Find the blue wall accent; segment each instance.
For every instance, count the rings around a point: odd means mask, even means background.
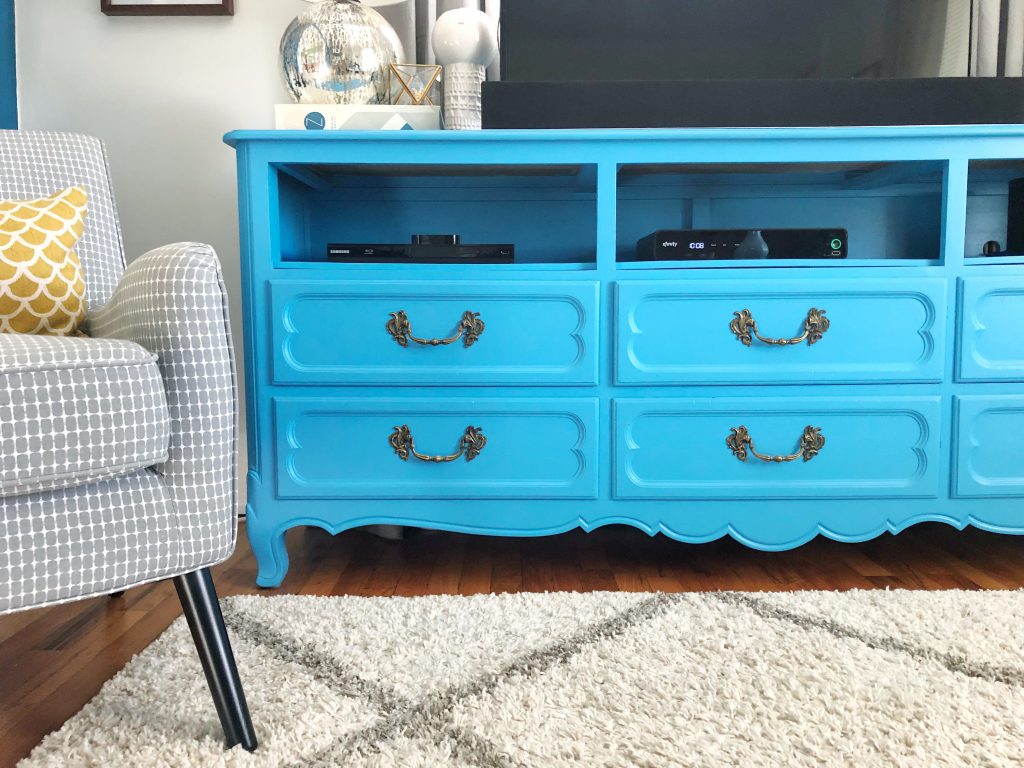
[[[16,128],[18,124],[15,55],[15,35],[14,0],[0,0],[0,128]]]

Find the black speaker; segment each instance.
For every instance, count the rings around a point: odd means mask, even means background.
[[[1017,178],[1009,182],[1008,203],[1007,234],[1006,253],[1017,255],[1024,254],[1024,178]]]
[[[903,79],[679,81],[655,82],[484,82],[482,91],[483,127],[492,129],[712,127],[744,127],[918,125],[1024,123],[1024,77],[1005,78],[941,78]]]

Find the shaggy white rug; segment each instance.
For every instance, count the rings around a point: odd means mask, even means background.
[[[222,750],[219,725],[186,627],[180,620],[125,668],[78,715],[44,740],[21,766],[351,766],[388,768],[704,766],[1024,766],[1024,592],[852,592],[653,594],[603,593],[404,598],[238,597],[223,602],[260,743],[257,754]]]

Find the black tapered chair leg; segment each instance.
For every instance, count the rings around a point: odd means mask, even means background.
[[[214,585],[209,568],[174,577],[174,583],[195,643],[210,690],[223,728],[228,750],[239,743],[249,752],[256,750],[257,742]]]

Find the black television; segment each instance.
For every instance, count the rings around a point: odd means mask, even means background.
[[[556,0],[502,0],[500,24],[501,82],[484,84],[484,127],[749,126],[1024,122],[1024,31],[1007,3],[988,0]]]

